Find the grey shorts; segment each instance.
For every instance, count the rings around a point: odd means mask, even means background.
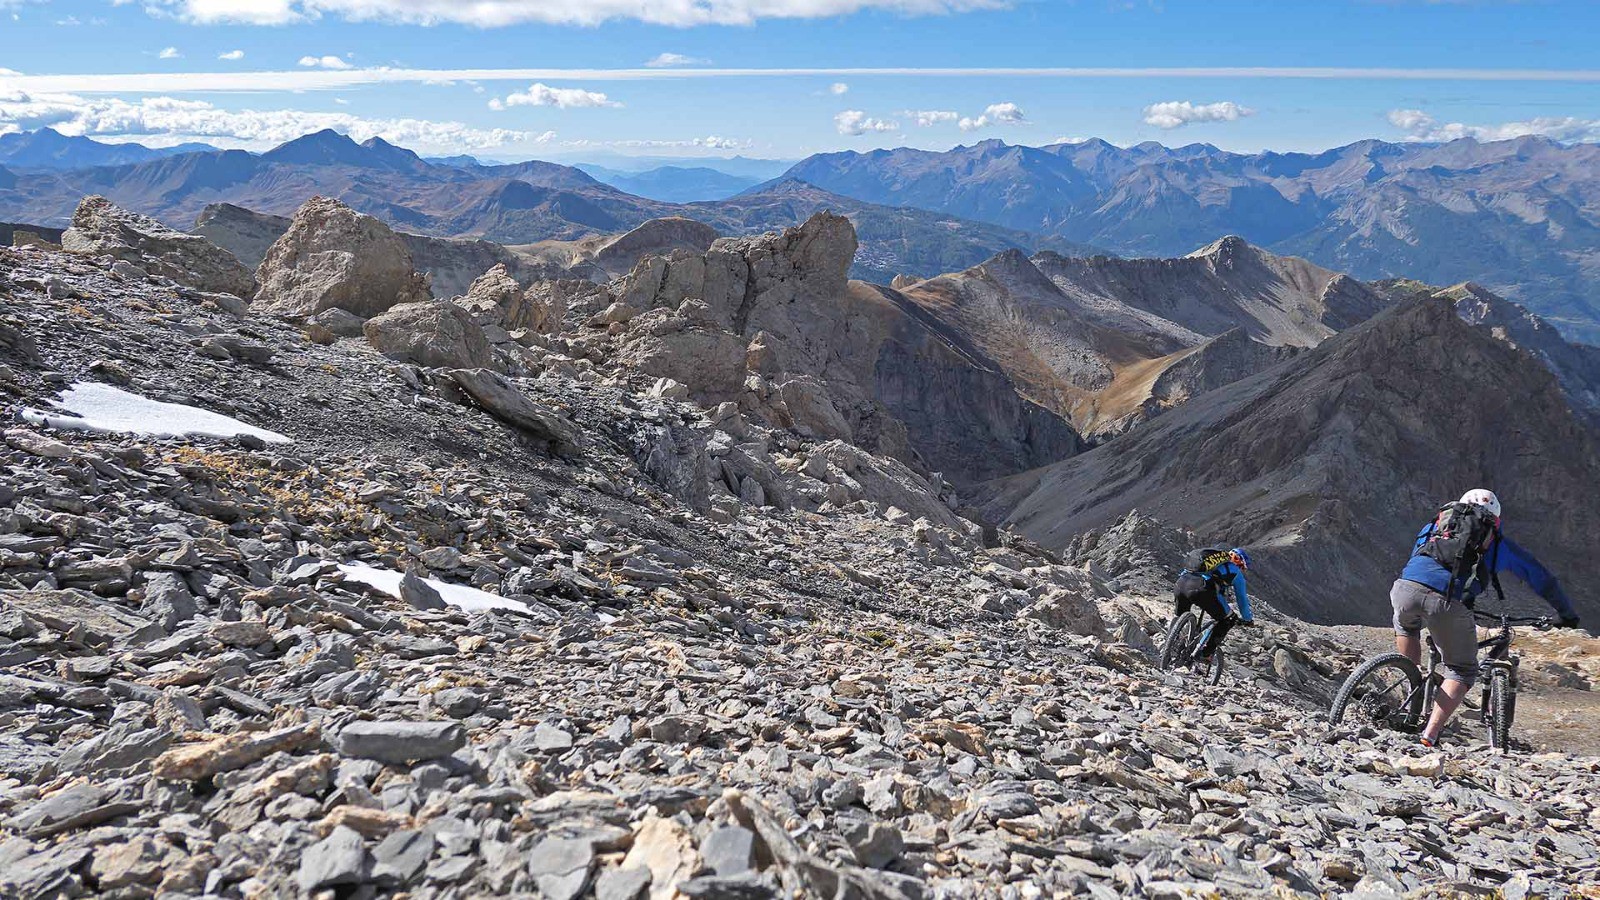
[[[1425,626],[1432,637],[1442,660],[1443,676],[1470,686],[1477,678],[1477,632],[1471,612],[1461,601],[1448,602],[1444,595],[1416,582],[1396,580],[1391,588],[1391,602],[1394,610],[1393,623],[1397,634],[1417,638]]]

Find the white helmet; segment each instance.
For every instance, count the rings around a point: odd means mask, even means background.
[[[1499,500],[1493,492],[1486,489],[1472,489],[1462,496],[1459,502],[1476,505],[1484,507],[1497,519],[1501,517],[1501,505]]]

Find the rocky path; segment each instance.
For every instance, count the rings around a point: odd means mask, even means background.
[[[750,428],[737,450],[794,497],[808,468],[846,492],[809,505],[692,504],[668,487],[694,453],[663,461],[663,435],[710,426],[697,409],[562,365],[512,382],[520,396],[582,432],[582,450],[551,456],[547,434],[508,424],[428,372],[391,364],[354,341],[321,347],[268,320],[242,320],[168,285],[0,256],[0,384],[7,411],[0,466],[0,897],[520,896],[554,898],[1325,896],[1573,895],[1600,880],[1600,760],[1558,754],[1419,753],[1398,736],[1351,729],[1329,734],[1316,696],[1348,652],[1285,621],[1239,639],[1240,666],[1219,690],[1152,669],[1145,651],[1156,617],[1091,570],[1057,564],[1022,545],[983,548],[976,535],[872,498],[889,484],[831,474],[821,446]],[[17,423],[9,416],[85,376],[217,410],[294,437],[294,444],[75,434]],[[395,597],[352,579],[351,563],[407,573]],[[454,585],[478,588],[521,609],[463,609]]]

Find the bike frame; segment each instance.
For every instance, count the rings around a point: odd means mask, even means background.
[[[1550,627],[1549,617],[1513,617],[1483,613],[1472,610],[1473,619],[1499,629],[1489,637],[1477,642],[1479,651],[1488,650],[1488,654],[1480,654],[1478,669],[1479,679],[1483,684],[1486,698],[1491,675],[1496,668],[1508,671],[1510,687],[1514,695],[1518,687],[1520,656],[1510,653],[1514,626],[1525,625],[1543,629]],[[1432,712],[1439,677],[1437,671],[1442,662],[1432,635],[1428,634],[1425,639],[1427,651],[1427,664],[1422,685],[1423,697],[1422,718],[1425,723]],[[1483,705],[1486,710],[1488,704],[1486,699]]]

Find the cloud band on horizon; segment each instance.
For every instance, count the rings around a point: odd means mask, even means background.
[[[161,72],[109,74],[0,75],[8,86],[43,92],[108,93],[248,92],[279,90],[328,90],[372,84],[463,80],[486,81],[625,81],[708,78],[815,77],[953,77],[1090,78],[1265,78],[1544,82],[1600,83],[1600,69],[1425,69],[1341,67],[1145,67],[1141,68],[1059,67],[968,67],[680,68],[566,69],[562,68],[452,69],[420,69],[379,67],[342,70],[317,69],[240,72]]]

